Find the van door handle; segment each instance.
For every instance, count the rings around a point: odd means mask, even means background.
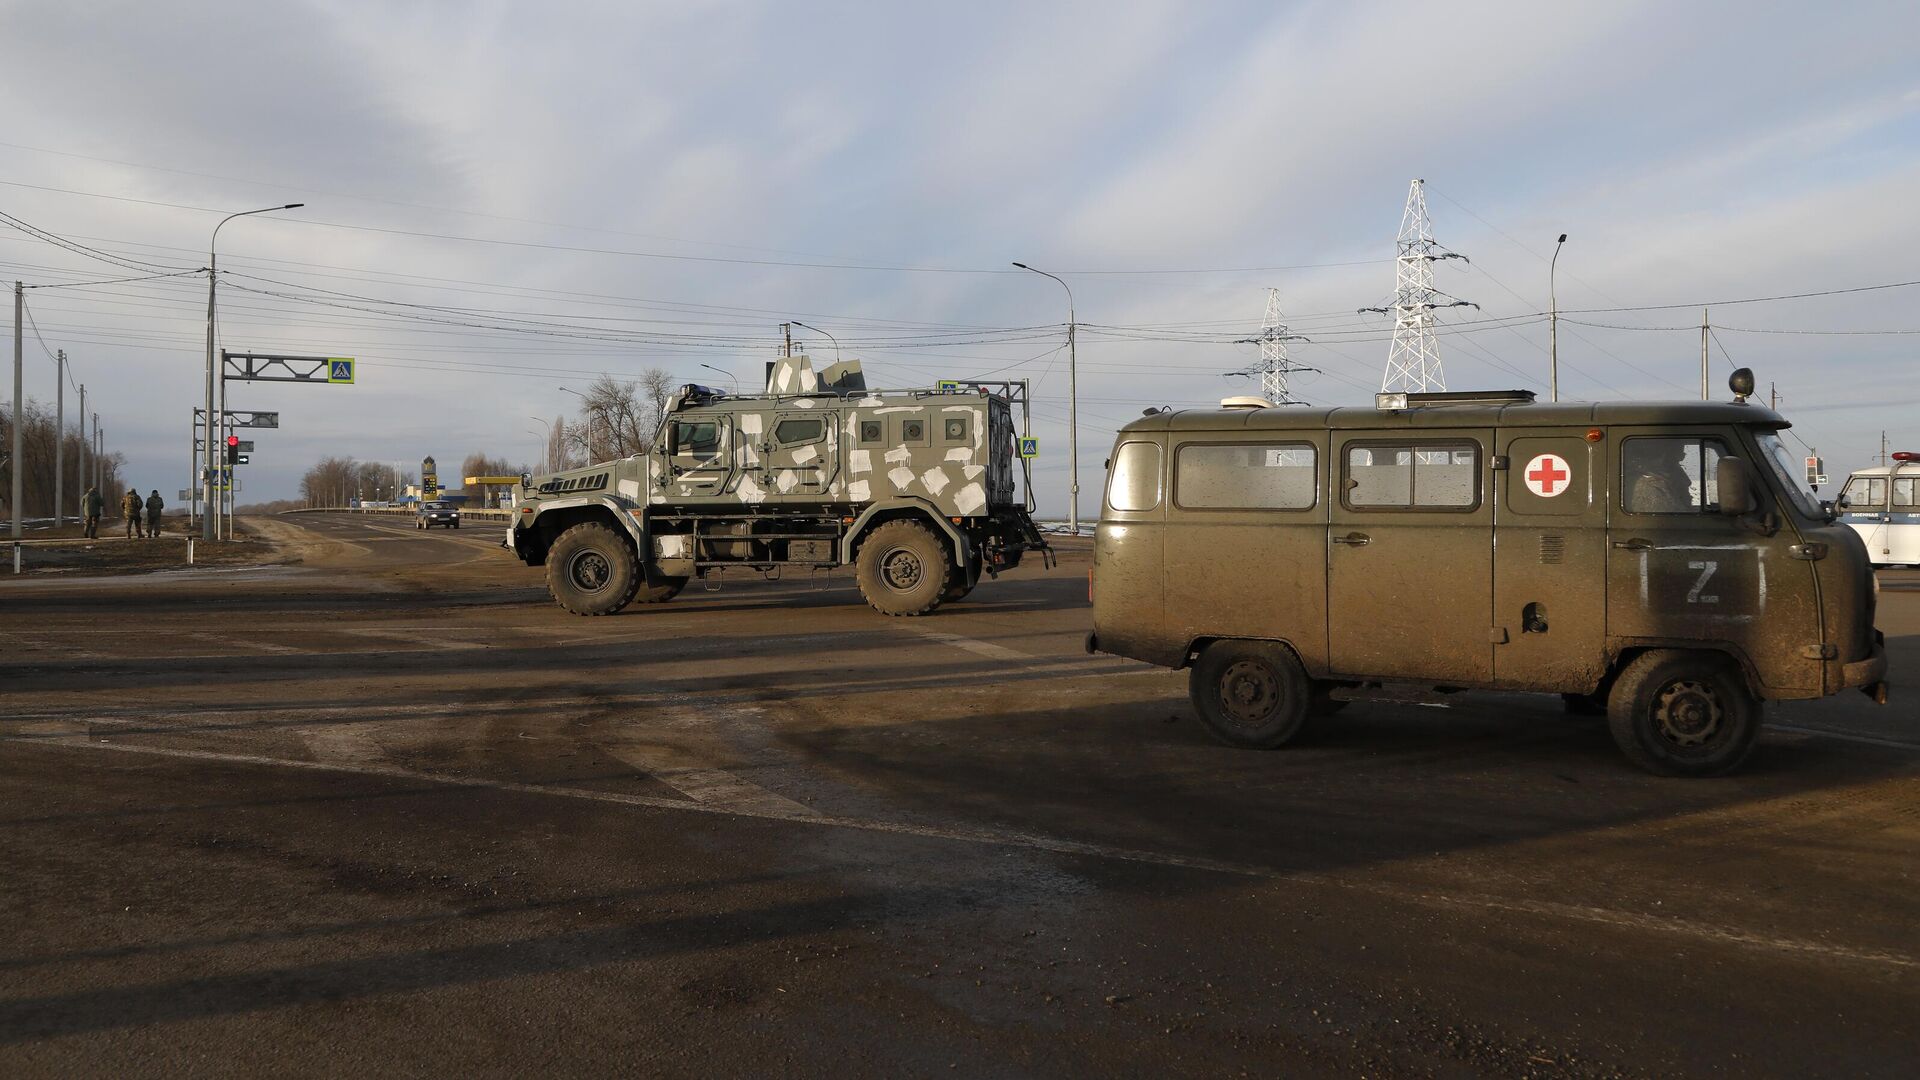
[[[1343,536],[1331,537],[1333,543],[1357,546],[1364,546],[1370,543],[1370,536],[1356,531]]]
[[[1633,538],[1623,541],[1615,541],[1611,544],[1614,548],[1635,551],[1644,551],[1651,550],[1653,545],[1650,541],[1640,538]]]

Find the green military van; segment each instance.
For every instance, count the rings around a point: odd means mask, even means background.
[[[1763,700],[1810,699],[1856,687],[1885,702],[1884,638],[1874,627],[1875,583],[1860,538],[1796,483],[1782,416],[1749,400],[1753,375],[1738,371],[1733,402],[1536,403],[1531,392],[1381,394],[1374,408],[1241,408],[1153,412],[1118,432],[1094,547],[1092,650],[1190,670],[1190,699],[1212,733],[1232,745],[1269,749],[1291,740],[1307,718],[1367,699],[1434,701],[1463,688],[1561,693],[1572,706],[1604,706],[1615,741],[1636,764],[1662,775],[1715,775],[1737,768],[1756,741]]]

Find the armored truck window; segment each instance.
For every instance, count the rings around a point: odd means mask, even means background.
[[[1156,508],[1160,498],[1160,446],[1155,442],[1127,442],[1120,447],[1114,458],[1108,486],[1108,506],[1117,511],[1141,511]]]
[[[1176,451],[1174,502],[1182,508],[1306,510],[1316,504],[1316,453],[1311,445],[1185,444]]]
[[[1620,451],[1622,508],[1634,514],[1681,514],[1718,512],[1717,469],[1719,460],[1727,454],[1724,445],[1715,439],[1696,437],[1636,437],[1625,440]]]
[[[818,441],[823,437],[824,429],[823,420],[816,418],[782,420],[776,425],[774,433],[775,442],[783,446],[809,443]]]
[[[1349,445],[1346,456],[1345,501],[1349,507],[1367,509],[1467,510],[1478,504],[1479,446],[1472,443],[1413,444]]]
[[[716,455],[719,448],[719,436],[717,424],[711,421],[703,422],[678,421],[672,426],[671,453],[707,457]]]

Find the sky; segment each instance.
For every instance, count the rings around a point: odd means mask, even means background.
[[[1367,404],[1383,378],[1391,324],[1356,311],[1391,299],[1394,243],[1410,181],[1422,177],[1438,242],[1468,259],[1437,264],[1437,287],[1481,306],[1444,311],[1441,344],[1448,389],[1547,388],[1548,260],[1559,233],[1560,387],[1565,400],[1698,397],[1701,307],[1710,305],[1712,396],[1735,364],[1749,366],[1838,482],[1881,448],[1920,450],[1920,283],[1920,268],[1919,8],[1910,3],[1204,3],[651,3],[0,3],[0,212],[90,252],[0,224],[0,277],[27,283],[26,395],[50,403],[61,349],[137,487],[187,487],[189,410],[203,397],[208,242],[226,213],[300,201],[305,208],[230,221],[218,236],[221,348],[358,358],[354,386],[231,384],[229,407],[281,412],[243,472],[243,503],[294,496],[303,470],[324,454],[403,464],[483,453],[538,465],[546,422],[577,404],[563,389],[660,366],[684,381],[751,384],[790,319],[809,354],[861,358],[873,385],[920,387],[951,376],[1031,379],[1041,515],[1067,509],[1068,292],[1011,261],[1058,273],[1073,290],[1083,516],[1094,517],[1113,430],[1151,406],[1203,406],[1259,388],[1247,379],[1269,287],[1277,289],[1295,343],[1293,393],[1315,404]]]

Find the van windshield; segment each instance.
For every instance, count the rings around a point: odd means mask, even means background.
[[[1819,501],[1803,487],[1795,472],[1795,457],[1784,444],[1777,431],[1757,432],[1757,441],[1762,451],[1761,455],[1771,469],[1781,488],[1798,509],[1808,517],[1817,519],[1823,516]]]

